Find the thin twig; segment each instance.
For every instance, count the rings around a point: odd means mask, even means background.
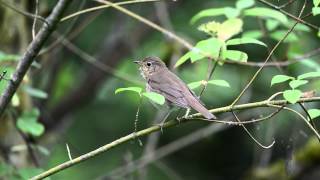
[[[32,14],[33,13],[26,12],[15,7],[2,0],[0,0],[0,5],[1,5],[8,8],[13,10],[14,11],[27,17],[32,19],[36,19],[44,23],[49,26],[49,24],[46,19],[40,16]]]
[[[314,122],[311,117],[309,113],[302,103],[298,103],[303,110],[305,112],[309,119],[309,121],[308,121],[316,131],[318,131]],[[320,143],[320,139],[318,137],[318,139]]]
[[[71,1],[72,0],[59,0],[52,12],[46,20],[48,22],[48,26],[44,24],[38,33],[36,37],[29,45],[26,51],[23,55],[21,59],[20,59],[15,72],[13,73],[12,77],[7,86],[3,92],[0,98],[0,116],[2,115],[5,109],[11,100],[13,95],[16,91],[20,84],[23,78],[27,72],[35,58],[46,41],[55,27],[58,23],[60,17],[68,5]]]
[[[32,39],[34,40],[36,35],[36,31],[35,33],[36,29],[36,25],[37,19],[36,17],[38,17],[38,12],[39,4],[39,0],[36,0],[35,3],[35,14],[34,15],[35,17],[33,21],[32,28]]]
[[[67,161],[40,174],[30,179],[35,180],[42,179],[51,175],[59,172],[77,164],[100,154],[131,140],[135,139],[137,137],[145,136],[154,132],[160,131],[161,127],[156,125],[157,126],[152,126],[143,130],[141,130],[136,133],[132,133],[126,136],[120,138],[112,142],[94,150],[90,152],[73,159],[72,161]],[[270,101],[267,100],[263,101],[233,106],[233,107],[229,106],[213,109],[209,111],[213,113],[218,113],[229,112],[232,110],[238,110],[254,108],[259,107],[264,107],[274,105],[283,105],[287,104],[287,100],[278,100]],[[163,128],[167,128],[175,126],[181,123],[190,122],[192,118],[201,117],[201,113],[196,113],[191,115],[190,115],[185,119],[183,119],[179,122],[175,120],[167,121],[169,122],[164,123]],[[312,97],[310,98],[302,98],[297,101],[299,102],[309,102],[320,101],[320,97]]]
[[[238,96],[231,104],[231,106],[233,106],[239,101],[242,96],[250,86],[262,70],[263,70],[264,66],[269,60],[272,56],[274,52],[278,47],[288,36],[293,30],[298,23],[298,21],[296,21],[292,27],[287,31],[283,38],[279,41],[278,42],[272,49],[266,59],[263,64],[256,72],[250,80],[245,87]],[[304,11],[305,5],[307,3],[305,3],[300,12],[299,17],[301,16],[303,11]]]
[[[240,124],[242,127],[250,137],[250,138],[254,140],[254,142],[260,146],[261,147],[265,149],[269,149],[270,148],[274,145],[275,141],[274,139],[271,144],[267,146],[264,145],[257,140],[250,132],[245,126],[244,124]],[[242,122],[237,116],[234,112],[233,109],[231,112],[238,122]]]
[[[308,119],[305,118],[302,114],[297,111],[287,107],[284,107],[283,109],[293,112],[299,116],[307,125],[314,133],[317,137],[319,139],[320,139],[320,135],[317,130],[313,128],[313,126],[309,123]],[[278,105],[272,104],[268,104],[269,107],[275,107],[280,108],[280,106]]]
[[[65,21],[76,16],[80,16],[79,15],[87,13],[96,11],[102,9],[108,8],[111,6],[109,5],[102,5],[98,6],[90,8],[85,9],[69,15],[62,18],[60,21],[61,22]],[[122,5],[138,3],[147,2],[151,2],[160,1],[158,0],[130,0],[132,1],[127,1],[115,3],[114,4],[118,5]]]
[[[192,50],[194,46],[182,38],[171,32],[154,23],[139,15],[122,7],[117,5],[117,4],[109,2],[110,1],[100,0],[95,0],[98,2],[103,3],[107,5],[109,5],[118,10],[126,14],[151,27],[161,32],[169,37],[174,39],[178,42],[182,44],[187,48],[190,50]]]
[[[264,4],[274,9],[279,11],[289,17],[300,23],[301,23],[313,29],[314,30],[318,31],[319,30],[319,26],[318,28],[317,26],[312,24],[305,21],[300,18],[301,16],[301,15],[298,17],[295,16],[282,9],[280,9],[282,8],[271,3],[264,0],[257,0]]]

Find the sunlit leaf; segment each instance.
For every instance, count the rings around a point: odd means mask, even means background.
[[[191,24],[195,23],[197,21],[202,18],[207,17],[218,16],[223,15],[227,16],[227,13],[233,11],[238,11],[237,9],[230,7],[226,7],[224,8],[216,8],[206,9],[201,11],[194,16],[192,18],[190,22],[191,22]]]
[[[240,10],[247,8],[248,8],[254,5],[255,1],[254,3],[254,0],[238,0],[236,3],[236,8]]]
[[[313,78],[320,77],[320,71],[315,71],[317,72],[309,72],[298,76],[297,78],[300,79]]]
[[[211,80],[207,82],[209,83],[207,84],[211,84],[223,87],[230,87],[230,85],[227,81],[223,80]]]
[[[269,8],[255,7],[256,8],[252,8],[244,10],[244,15],[246,16],[250,16],[266,18],[272,18],[277,20],[283,23],[284,24],[288,22],[288,20],[286,16],[280,12],[276,10],[270,9]]]
[[[275,84],[281,83],[287,81],[291,79],[295,79],[293,77],[284,75],[277,75],[273,76],[273,77],[271,81],[271,86],[273,86]]]
[[[142,88],[138,87],[128,87],[126,88],[120,88],[116,89],[115,94],[117,94],[121,92],[128,91],[132,91],[137,93],[140,94],[142,90]]]
[[[313,6],[312,11],[313,16],[319,15],[320,13],[320,7],[314,7]]]
[[[146,93],[142,93],[142,95],[148,98],[152,101],[158,104],[163,105],[165,103],[165,99],[164,96],[163,96],[160,94],[153,92],[144,92]]]
[[[188,86],[190,89],[194,89],[202,85],[202,81],[196,81],[198,82],[193,82],[188,84]]]
[[[225,53],[226,58],[234,61],[247,62],[248,56],[247,54],[241,51],[233,50],[227,50]]]
[[[37,121],[40,113],[38,109],[35,108],[30,111],[23,112],[21,116],[18,118],[17,122],[17,126],[22,132],[33,135],[34,136],[39,136],[43,134],[45,129],[43,125]]]
[[[295,90],[287,90],[283,92],[283,96],[286,100],[292,104],[296,103],[300,98],[302,96],[302,92],[299,90],[293,89]]]
[[[231,39],[226,42],[227,45],[232,45],[247,44],[256,44],[261,45],[267,47],[267,45],[261,41],[251,38],[243,37],[244,38],[239,38]]]
[[[300,86],[308,83],[308,81],[306,80],[293,80],[289,82],[289,86],[294,89]]]
[[[23,88],[29,95],[37,98],[46,99],[48,96],[49,95],[45,92],[39,89],[34,88],[29,86],[23,86]]]
[[[320,116],[320,109],[309,109],[308,112],[312,120],[313,119],[314,119]]]
[[[320,5],[320,0],[313,0],[313,5],[316,7]]]

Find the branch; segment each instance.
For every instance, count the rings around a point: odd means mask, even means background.
[[[264,0],[257,0],[264,4],[274,9],[279,11],[289,17],[300,23],[301,23],[317,31],[319,30],[319,26],[318,28],[317,26],[303,20],[299,17],[297,17],[290,13],[282,9],[284,7],[282,6],[277,6],[271,3]]]
[[[152,126],[143,130],[137,131],[139,132],[129,134],[99,148],[90,152],[56,166],[30,179],[35,180],[42,179],[51,175],[59,172],[68,168],[100,154],[120,145],[131,140],[133,140],[139,137],[145,136],[157,131],[159,131],[163,128],[167,128],[172,127],[178,125],[182,123],[190,122],[193,118],[201,117],[200,113],[190,115],[185,119],[181,119],[181,121],[172,120],[165,123],[162,127],[158,126]],[[211,112],[216,114],[220,113],[229,112],[236,110],[249,109],[259,107],[267,107],[271,105],[286,105],[288,101],[284,100],[274,100],[272,101],[266,100],[263,101],[232,106],[228,106],[209,110]],[[302,98],[297,102],[309,102],[320,101],[320,97],[314,97],[310,98]]]
[[[72,0],[59,0],[59,1],[54,8],[52,12],[45,21],[49,22],[47,24],[43,24],[39,32],[32,42],[29,45],[27,49],[23,55],[21,59],[20,59],[15,72],[13,73],[12,78],[8,83],[8,85],[2,94],[0,98],[0,116],[2,115],[6,107],[9,103],[11,101],[12,97],[16,91],[25,75],[30,67],[34,59],[37,55],[47,39],[58,23],[61,16],[64,11],[68,5],[71,1]]]

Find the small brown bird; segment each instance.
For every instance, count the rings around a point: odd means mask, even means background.
[[[169,104],[172,104],[184,108],[188,108],[187,113],[191,107],[202,114],[205,118],[210,119],[216,119],[216,117],[205,108],[201,103],[199,99],[188,87],[182,80],[168,69],[165,64],[160,58],[156,57],[147,57],[140,61],[133,61],[140,66],[140,71],[143,78],[147,81],[146,88],[147,91],[155,92],[164,96],[166,100]]]

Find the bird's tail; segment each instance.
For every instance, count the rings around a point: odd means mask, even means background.
[[[204,107],[198,100],[193,97],[191,101],[191,103],[189,100],[189,105],[194,109],[200,113],[206,118],[210,120],[211,119],[217,119],[216,116],[215,116],[210,112],[209,111],[209,110]]]

